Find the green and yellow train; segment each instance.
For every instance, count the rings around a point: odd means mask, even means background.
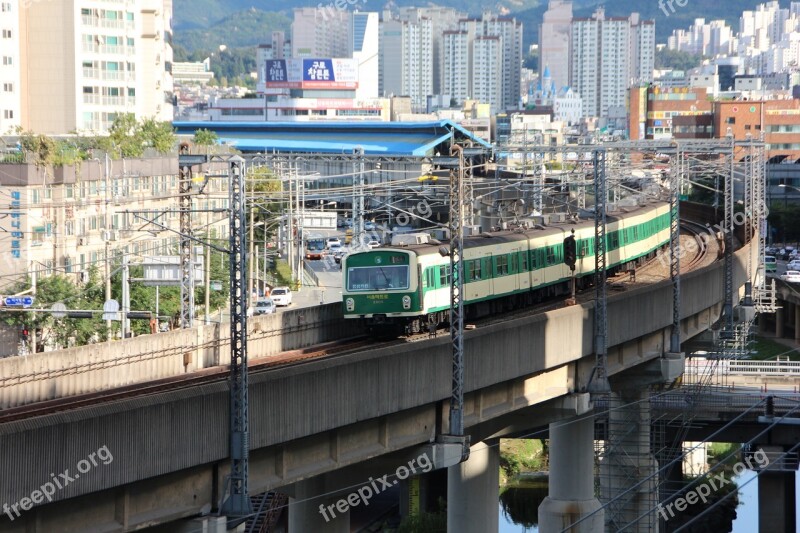
[[[464,304],[467,318],[475,318],[532,304],[553,296],[570,293],[571,271],[564,261],[564,240],[574,230],[577,247],[576,282],[579,290],[592,282],[595,266],[594,220],[581,220],[534,229],[494,232],[464,239]],[[343,267],[343,305],[345,318],[363,320],[371,332],[413,333],[448,320],[451,282],[449,256],[441,256],[439,244],[421,244],[398,247],[383,247],[347,255]],[[669,205],[664,203],[653,203],[607,217],[607,272],[632,269],[652,258],[669,242],[670,228]]]

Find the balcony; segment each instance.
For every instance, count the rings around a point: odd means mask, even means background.
[[[103,44],[105,45],[100,45],[99,50],[100,53],[113,54],[123,54],[125,46],[119,45],[113,45]]]
[[[102,73],[102,79],[104,80],[117,81],[125,79],[125,71],[117,71],[103,70]]]
[[[124,29],[125,25],[124,20],[120,19],[100,19],[100,25],[102,28],[115,29]]]
[[[100,74],[100,73],[99,69],[91,68],[87,68],[85,67],[81,70],[83,70],[83,78],[98,79]]]

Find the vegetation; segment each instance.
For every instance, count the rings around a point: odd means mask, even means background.
[[[655,52],[655,69],[672,69],[684,71],[700,66],[703,60],[702,56],[680,51],[669,50],[665,48]]]
[[[771,339],[763,337],[755,336],[753,341],[750,346],[750,350],[755,353],[750,358],[757,360],[764,360],[775,359],[778,355],[783,356],[795,361],[800,360],[800,352],[792,349]],[[763,317],[766,315],[760,315]]]
[[[773,231],[774,241],[783,243],[796,242],[800,239],[800,205],[796,204],[782,204],[774,201],[770,206],[770,210],[768,218],[768,222]]]
[[[422,513],[418,515],[412,515],[404,518],[398,527],[397,533],[445,533],[447,530],[447,518],[445,510],[434,513]]]
[[[535,439],[508,439],[501,441],[500,448],[500,465],[502,477],[507,481],[517,476],[522,472],[539,471],[546,470],[548,462],[548,451],[546,441]]]
[[[195,133],[193,139],[194,144],[208,148],[216,144],[218,140],[218,136],[216,132],[206,129],[198,129]]]
[[[167,154],[174,149],[177,137],[170,122],[158,122],[151,118],[137,121],[134,114],[129,113],[117,115],[110,129],[107,137],[96,137],[98,147],[116,157],[130,158],[142,156],[147,148],[152,148],[161,154]]]

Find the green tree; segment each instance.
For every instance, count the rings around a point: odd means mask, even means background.
[[[92,318],[55,318],[51,313],[9,313],[1,320],[8,325],[24,326],[37,331],[38,352],[42,344],[62,348],[72,345],[83,345],[105,339],[103,322],[99,314]],[[37,281],[36,300],[36,308],[50,308],[56,302],[63,302],[69,310],[102,310],[104,289],[95,266],[89,270],[90,280],[83,286],[76,286],[67,276],[55,275],[42,278]],[[20,293],[31,288],[31,279],[12,287],[9,292]]]
[[[143,137],[145,145],[151,147],[161,154],[166,154],[172,151],[176,142],[175,130],[170,122],[159,122],[152,118],[147,118],[142,121],[140,125],[140,135]]]
[[[216,144],[219,138],[216,132],[206,129],[198,129],[195,133],[193,139],[194,144],[206,147],[206,153],[208,153],[210,147]]]
[[[168,122],[159,122],[152,118],[148,118],[139,122],[131,112],[117,115],[109,130],[109,135],[98,139],[99,146],[115,156],[126,158],[139,157],[143,155],[146,148],[151,147],[163,155],[173,150],[176,141],[176,137],[172,125]]]

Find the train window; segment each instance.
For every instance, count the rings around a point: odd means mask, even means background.
[[[468,261],[467,264],[467,281],[475,281],[481,279],[481,261],[479,258],[478,260]]]
[[[613,250],[618,249],[620,244],[619,241],[619,232],[615,231],[616,232],[611,232],[609,235],[609,251]]]
[[[514,274],[518,272],[519,272],[518,264],[519,260],[518,255],[517,253],[513,253],[512,255],[511,253],[511,258],[510,273]]]
[[[533,250],[531,257],[532,261],[531,265],[532,271],[543,267],[544,265],[543,250],[539,249],[540,250]]]
[[[508,265],[508,255],[500,255],[495,258],[496,270],[497,275],[500,276],[508,274],[509,270]]]
[[[362,267],[354,267],[348,268],[347,279],[347,291],[368,291],[394,289],[409,289],[409,266],[386,266]]]
[[[524,272],[528,271],[528,253],[529,252],[525,251],[520,253],[521,265],[522,271]]]
[[[556,251],[554,246],[550,246],[546,248],[546,265],[548,266],[556,264],[557,260]]]
[[[451,280],[450,275],[451,269],[450,265],[439,266],[439,286],[448,286],[451,284]]]
[[[639,240],[639,236],[638,225],[632,228],[633,239],[634,241],[638,241]]]

